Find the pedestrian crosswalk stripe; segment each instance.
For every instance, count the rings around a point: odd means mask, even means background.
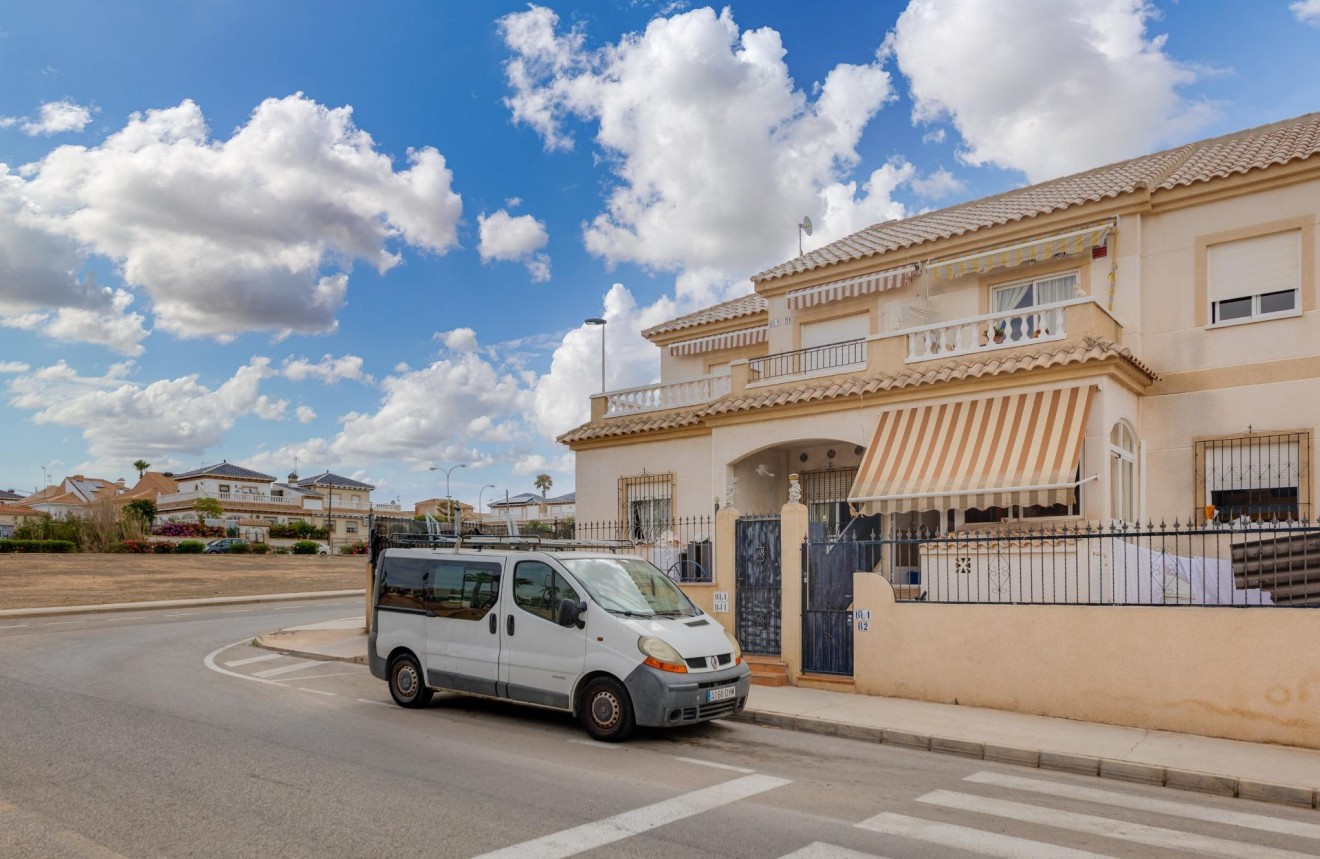
[[[598,848],[781,786],[791,784],[790,780],[760,774],[741,777],[646,806],[486,854],[478,859],[558,859]]]
[[[949,808],[973,812],[1128,841],[1161,848],[1182,850],[1204,855],[1222,856],[1231,859],[1314,859],[1314,855],[1274,849],[1257,845],[1096,816],[941,790],[937,790],[918,798],[918,802]]]
[[[1006,859],[1106,859],[1105,855],[1000,834],[957,825],[925,820],[892,813],[882,813],[855,825],[861,828],[889,835],[895,835],[948,847]]]
[[[305,669],[314,666],[324,665],[324,662],[320,660],[303,660],[289,665],[285,665],[261,671],[253,672],[253,677],[267,678],[285,674]]]
[[[875,854],[861,852],[822,842],[814,842],[800,849],[784,855],[779,859],[886,859]]]
[[[279,653],[269,653],[267,654],[230,661],[225,662],[226,667],[236,667],[280,658],[285,654]]]
[[[1238,811],[1203,807],[1198,805],[1044,780],[987,772],[979,772],[964,779],[969,782],[990,785],[1136,810],[1307,838],[1320,839],[1320,825]]]

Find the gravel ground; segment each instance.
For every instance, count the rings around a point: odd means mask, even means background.
[[[364,556],[275,556],[87,554],[0,554],[0,609],[9,609],[292,592],[330,591],[365,587],[367,566]]]

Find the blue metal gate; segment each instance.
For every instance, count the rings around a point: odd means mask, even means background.
[[[803,546],[803,568],[802,663],[804,672],[851,676],[853,672],[853,613],[850,607],[853,600],[853,572],[873,569],[878,545],[870,541],[878,531],[878,517],[860,517],[853,520],[838,537],[827,538],[821,523],[809,523],[808,541]]]
[[[742,517],[737,521],[735,558],[736,606],[736,627],[739,644],[746,654],[781,655],[781,522],[778,516]]]

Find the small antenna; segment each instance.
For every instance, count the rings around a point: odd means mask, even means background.
[[[799,257],[803,255],[802,237],[804,233],[808,237],[812,235],[813,229],[811,220],[808,216],[804,216],[802,220],[798,225],[799,237]]]

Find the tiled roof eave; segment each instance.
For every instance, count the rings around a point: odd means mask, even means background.
[[[1050,350],[1001,356],[993,354],[970,360],[964,359],[889,374],[843,377],[767,390],[729,394],[699,407],[667,413],[667,420],[647,420],[645,415],[588,422],[557,437],[559,443],[568,444],[628,437],[701,426],[709,418],[806,403],[835,401],[859,394],[867,394],[1044,370],[1060,367],[1110,363],[1129,367],[1150,384],[1160,379],[1157,373],[1127,350],[1104,338],[1087,337],[1078,342]]]

